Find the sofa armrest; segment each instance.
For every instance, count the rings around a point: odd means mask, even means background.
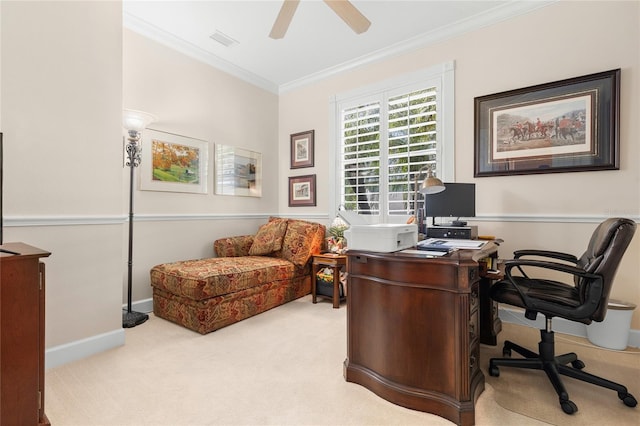
[[[214,251],[217,257],[232,257],[247,256],[249,255],[249,251],[253,243],[254,237],[253,235],[246,235],[244,236],[237,236],[219,239],[214,242]]]

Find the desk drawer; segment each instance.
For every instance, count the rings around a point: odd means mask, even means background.
[[[468,268],[453,262],[440,262],[436,259],[430,259],[389,257],[385,259],[363,254],[349,255],[348,270],[349,274],[356,276],[368,276],[383,280],[415,285],[457,290],[463,288],[468,288],[469,281],[467,277],[470,272]]]

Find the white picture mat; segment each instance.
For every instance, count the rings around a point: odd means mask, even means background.
[[[141,161],[139,174],[140,190],[176,192],[207,194],[208,171],[209,165],[208,149],[209,143],[206,141],[151,129],[145,129],[142,133],[142,144]],[[190,166],[184,166],[184,174],[198,172],[198,182],[176,182],[154,179],[153,148],[155,142],[156,147],[158,143],[164,143],[175,146],[186,147],[193,151],[197,152],[197,162]]]

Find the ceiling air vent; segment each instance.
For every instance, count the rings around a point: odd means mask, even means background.
[[[210,38],[225,46],[226,47],[230,47],[239,43],[238,41],[221,32],[217,30],[216,29],[215,33],[210,36]]]

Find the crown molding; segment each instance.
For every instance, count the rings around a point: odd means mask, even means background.
[[[451,25],[427,32],[413,38],[402,41],[393,45],[333,67],[328,68],[305,77],[279,86],[279,93],[281,94],[366,65],[395,57],[447,39],[504,21],[533,11],[557,2],[559,0],[546,0],[544,1],[516,1],[500,6]]]
[[[274,83],[229,62],[200,48],[157,27],[126,12],[123,12],[123,26],[128,29],[141,35],[175,50],[185,55],[202,62],[256,86],[273,93],[278,94],[278,86]]]
[[[139,34],[238,78],[263,89],[276,94],[281,94],[369,64],[394,57],[441,41],[531,12],[555,3],[560,0],[543,0],[539,1],[512,1],[499,6],[460,22],[428,32],[408,40],[403,41],[391,46],[306,76],[279,86],[274,83],[229,62],[128,13],[123,10],[123,26]]]

